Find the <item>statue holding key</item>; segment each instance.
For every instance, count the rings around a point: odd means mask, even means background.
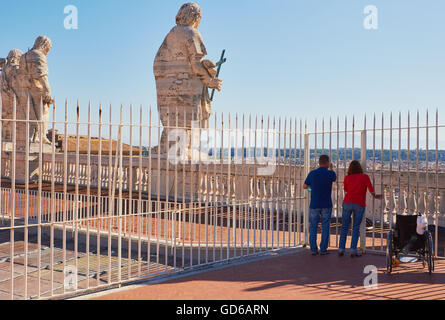
[[[217,64],[210,60],[204,59],[207,53],[203,40],[198,28],[202,18],[201,8],[196,3],[186,3],[180,9],[176,17],[176,24],[166,36],[156,55],[153,68],[156,81],[157,99],[158,110],[162,124],[165,128],[162,133],[160,141],[160,153],[168,153],[168,132],[171,127],[185,128],[187,135],[188,147],[191,143],[190,134],[193,120],[197,122],[200,128],[208,128],[208,120],[212,112],[211,105],[211,98],[207,89],[221,90],[222,80],[218,76],[221,64],[225,62],[224,55]]]

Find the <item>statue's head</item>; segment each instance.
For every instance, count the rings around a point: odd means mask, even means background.
[[[201,21],[202,16],[202,12],[200,8],[196,3],[191,2],[183,5],[181,7],[178,12],[176,16],[176,24],[179,25],[186,25],[191,26],[197,29]]]
[[[21,57],[23,54],[23,52],[21,50],[17,49],[12,49],[9,53],[7,57],[8,64],[13,65],[18,65]]]
[[[33,48],[33,50],[40,50],[46,55],[48,54],[52,47],[52,45],[51,41],[48,37],[44,36],[39,36],[35,41]]]

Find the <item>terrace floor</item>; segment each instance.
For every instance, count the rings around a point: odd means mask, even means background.
[[[445,260],[437,260],[435,273],[430,277],[420,263],[403,264],[390,275],[385,274],[385,256],[369,254],[355,260],[347,256],[338,258],[334,248],[331,248],[331,255],[312,257],[307,249],[293,249],[290,254],[275,255],[267,254],[261,261],[256,258],[248,258],[223,268],[207,268],[205,272],[182,275],[157,284],[149,284],[125,287],[116,291],[105,291],[94,296],[99,299],[204,299],[228,300],[241,299],[419,299],[445,299]],[[34,296],[37,269],[36,256],[41,256],[41,292],[47,292],[52,287],[49,283],[50,276],[47,269],[51,270],[46,237],[43,241],[42,254],[35,247],[36,240],[31,235],[29,241],[28,274],[28,296]],[[252,243],[274,237],[275,245],[279,239],[281,244],[294,243],[296,235],[288,232],[289,228],[286,219],[280,219],[278,230],[253,233],[243,229],[236,235],[238,245],[248,240]],[[0,299],[9,298],[10,276],[10,235],[8,229],[0,233]],[[98,268],[94,263],[95,259],[102,262],[98,266],[106,266],[102,253],[89,257],[95,248],[90,248],[89,254],[82,249],[77,261],[83,268],[85,259],[90,269],[81,280],[80,287],[88,282],[93,286],[97,283],[116,276],[115,259],[111,260],[111,272],[93,280],[91,271]],[[15,234],[14,252],[15,258],[14,273],[14,294],[19,298],[24,296],[24,271],[20,269],[23,265],[23,235]],[[198,211],[193,214],[189,214],[183,222],[183,230],[187,231],[184,236],[185,242],[191,241],[203,244],[206,235],[203,228],[198,228],[204,224]],[[377,226],[369,232],[366,245],[368,249],[385,250],[387,229]],[[227,217],[224,209],[215,215],[220,222],[216,231],[210,227],[208,236],[218,244],[222,242],[226,243],[230,234],[224,221]],[[366,276],[363,271],[366,265],[375,265],[378,269],[378,289],[365,289],[362,282]],[[154,217],[147,222],[142,221],[142,230],[146,230],[149,224],[154,231],[159,220],[159,236],[164,238],[169,228],[165,229],[165,220]],[[59,266],[54,265],[55,275],[53,288],[57,294],[63,284],[62,273]],[[124,232],[134,233],[137,222],[133,217],[123,217]],[[331,223],[331,244],[335,245],[338,240],[339,224]],[[23,217],[24,203],[18,194],[16,218]],[[444,256],[444,234],[439,232],[438,251],[440,256]],[[54,252],[56,265],[59,261],[61,244],[56,241]],[[69,265],[74,255],[72,248],[67,247]],[[93,223],[82,222],[82,227],[98,227]],[[146,266],[147,271],[160,267],[151,263]],[[43,202],[44,207],[49,208],[50,201],[46,198]],[[30,215],[38,214],[34,210],[30,210]],[[101,226],[107,228],[105,223]]]
[[[394,270],[392,274],[386,274],[385,255],[366,254],[359,258],[351,258],[347,255],[338,258],[335,249],[331,249],[329,254],[325,256],[311,256],[308,249],[296,249],[287,254],[275,256],[227,267],[168,280],[162,283],[135,285],[84,297],[88,299],[114,300],[112,299],[183,300],[291,300],[297,299],[336,300],[416,299],[445,300],[445,260],[436,260],[435,272],[430,276],[419,262],[404,263]],[[363,272],[366,265],[375,265],[378,269],[378,289],[366,289],[363,285],[364,278],[368,275]]]

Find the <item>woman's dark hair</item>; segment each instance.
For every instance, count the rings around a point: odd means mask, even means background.
[[[347,173],[348,175],[360,173],[363,173],[363,169],[359,161],[355,160],[352,160],[350,164]]]

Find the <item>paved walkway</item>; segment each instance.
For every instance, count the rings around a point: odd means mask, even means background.
[[[293,299],[321,299],[325,300],[346,299],[440,299],[445,300],[445,261],[436,261],[436,270],[433,275],[429,275],[419,262],[403,264],[390,275],[385,274],[385,256],[379,255],[367,254],[360,258],[351,258],[347,255],[339,258],[334,250],[328,256],[311,256],[309,250],[301,249],[293,253],[278,256],[170,280],[160,283],[134,286],[96,295],[93,299],[126,299],[205,300],[209,299],[220,300],[254,299],[258,300]],[[365,289],[362,282],[366,276],[363,272],[365,265],[375,265],[378,269],[378,289]]]

